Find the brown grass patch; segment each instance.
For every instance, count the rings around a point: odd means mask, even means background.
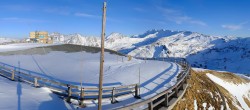
[[[250,109],[250,100],[249,100],[245,97],[243,97],[244,100]]]
[[[221,105],[224,105],[222,98],[223,95],[227,101],[228,105],[232,110],[236,110],[237,108],[234,106],[232,101],[234,98],[227,90],[220,86],[212,82],[206,75],[206,73],[211,73],[207,71],[199,72],[197,72],[193,70],[191,70],[191,77],[188,81],[189,87],[188,87],[186,92],[180,101],[178,102],[177,103],[173,109],[174,110],[185,110],[183,109],[193,110],[194,108],[194,100],[197,100],[197,103],[198,109],[203,109],[202,103],[207,103],[207,105],[206,109],[208,109],[211,104],[216,110],[218,109],[219,110],[221,109]],[[232,77],[234,76],[230,74],[227,74],[224,77],[230,76]],[[221,77],[223,77],[224,76],[222,75],[218,75]],[[218,73],[214,73],[212,74],[216,74]],[[221,95],[222,93],[222,97]]]
[[[242,78],[237,75],[233,74],[234,73],[224,72],[220,72],[208,70],[209,71],[203,71],[211,74],[212,74],[220,78],[221,79],[222,79],[227,82],[230,82],[236,84],[246,83],[250,82],[250,81]]]

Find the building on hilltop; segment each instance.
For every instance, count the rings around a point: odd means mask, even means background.
[[[33,32],[30,32],[30,38],[29,36],[30,42],[38,43],[42,43],[49,44],[53,43],[53,39],[52,38],[48,36],[48,32],[44,31],[37,31]]]

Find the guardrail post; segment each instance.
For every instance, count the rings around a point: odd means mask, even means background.
[[[15,80],[14,76],[15,78],[15,71],[13,69],[11,75],[11,80],[14,81]]]
[[[154,103],[150,102],[148,104],[148,110],[153,110],[153,104]]]
[[[168,100],[169,96],[167,92],[165,95],[164,106],[167,107],[168,107],[169,99]]]
[[[68,96],[66,100],[68,103],[71,103],[71,99],[72,91],[71,85],[69,85],[67,84],[68,89],[67,92],[68,92]]]
[[[181,84],[180,89],[183,90],[184,90],[184,81],[183,81],[179,84]],[[185,80],[185,79],[184,78],[184,80]]]
[[[187,75],[184,79],[184,83],[187,83],[187,79],[188,77]]]
[[[84,108],[85,107],[87,106],[84,104],[84,88],[81,88],[80,98],[80,102],[79,103],[80,107]]]
[[[140,99],[141,98],[139,92],[139,85],[137,83],[135,86],[135,96],[134,97],[138,99]]]
[[[175,89],[174,88],[175,94],[174,92],[174,97],[178,98],[178,90],[177,85]]]
[[[190,69],[186,72],[188,72],[187,75],[188,79],[192,77],[191,76]],[[188,68],[189,68],[189,67],[188,66]]]
[[[115,99],[115,89],[117,88],[113,87],[112,92],[111,103],[113,104],[117,102]]]
[[[130,55],[128,55],[128,61],[132,60],[132,56]]]
[[[34,86],[36,87],[40,86],[38,84],[38,81],[36,77],[34,79]]]

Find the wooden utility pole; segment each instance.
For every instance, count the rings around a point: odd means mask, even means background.
[[[99,90],[98,105],[98,110],[102,110],[102,94],[103,78],[103,69],[104,63],[103,65],[104,61],[104,41],[105,33],[106,17],[106,3],[105,1],[103,5],[103,9],[102,24],[102,29],[101,44],[101,48],[100,63],[100,67],[99,82]]]
[[[139,66],[139,95],[140,93],[140,87],[141,83],[140,76],[141,76],[140,65]]]

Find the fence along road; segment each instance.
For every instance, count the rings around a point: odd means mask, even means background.
[[[66,84],[48,77],[36,75],[37,74],[35,71],[33,75],[31,71],[23,69],[2,63],[0,61],[0,75],[13,81],[20,81],[24,83],[32,84],[35,88],[36,87],[42,86],[47,87],[53,92],[59,95],[64,96],[66,101],[71,103],[71,99],[74,99],[79,100],[79,106],[84,107],[85,107],[84,100],[87,99],[97,99],[98,97],[98,90],[100,90],[96,87],[87,87],[87,88],[74,85]],[[111,99],[111,103],[116,103],[115,97],[116,97],[129,94],[136,94],[133,96],[138,97],[139,93],[139,85],[137,84],[133,84],[129,85],[112,87],[104,87],[103,90],[103,98],[107,98]]]
[[[79,100],[79,106],[84,107],[85,107],[84,100],[87,99],[97,99],[98,97],[98,88],[95,87],[91,88],[90,87],[86,88],[75,85],[66,84],[59,81],[54,80],[50,78],[45,77],[33,74],[32,75],[32,71],[21,69],[20,68],[5,64],[0,62],[0,75],[14,81],[22,81],[22,82],[31,84],[35,87],[43,86],[48,88],[55,93],[64,96],[67,102],[71,102],[71,98],[78,100]],[[183,70],[177,77],[177,83],[173,86],[166,90],[149,99],[120,108],[118,109],[130,109],[137,108],[143,106],[148,106],[148,109],[151,110],[154,108],[158,108],[162,105],[166,106],[167,107],[172,104],[169,101],[175,97],[178,97],[179,90],[186,88],[187,86],[186,82],[188,77],[190,73],[190,67],[186,60],[181,58],[138,58],[136,59],[149,60],[156,60],[173,62],[177,63],[182,66]],[[138,84],[133,84],[129,85],[112,87],[104,87],[103,90],[103,97],[111,99],[111,103],[116,103],[116,102],[115,98],[124,95],[130,94],[134,94],[135,99],[140,97],[139,91],[140,87],[140,85]]]
[[[156,60],[173,62],[177,63],[182,66],[183,70],[184,69],[177,77],[177,83],[173,86],[166,90],[158,94],[153,97],[137,103],[131,104],[127,106],[119,108],[121,110],[126,110],[140,108],[145,108],[149,110],[158,109],[162,108],[163,107],[167,109],[171,109],[176,103],[179,100],[174,100],[180,96],[182,96],[185,92],[179,90],[185,90],[187,87],[187,80],[190,76],[190,66],[186,60],[182,58],[143,58],[137,57],[137,59],[150,60]]]

